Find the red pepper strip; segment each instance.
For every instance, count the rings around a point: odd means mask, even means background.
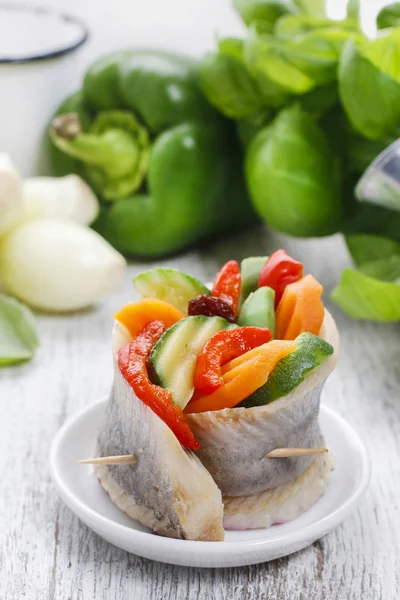
[[[168,425],[182,445],[194,449],[198,449],[199,445],[186,421],[182,411],[172,400],[172,395],[170,391],[152,383],[149,378],[146,363],[151,350],[166,328],[162,321],[153,321],[146,325],[133,341],[121,348],[118,354],[118,363],[121,373],[132,388],[138,398],[148,406]]]
[[[194,385],[195,389],[204,394],[210,394],[223,385],[224,381],[221,370],[221,366],[226,363],[257,347],[270,341],[273,336],[268,328],[248,327],[242,327],[234,330],[223,330],[215,334],[204,346],[202,352],[198,355],[196,365],[194,376]]]
[[[268,286],[275,290],[275,307],[276,309],[285,289],[288,284],[293,283],[299,280],[303,277],[303,264],[297,261],[288,255],[285,250],[279,249],[271,254],[262,268],[258,280],[258,287]]]
[[[235,316],[237,315],[238,311],[241,287],[241,278],[240,267],[237,261],[231,260],[226,263],[217,274],[213,283],[212,296],[223,300],[232,307]]]

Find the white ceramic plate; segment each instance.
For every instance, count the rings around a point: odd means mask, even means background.
[[[225,542],[205,542],[170,539],[155,535],[139,523],[132,520],[116,508],[98,482],[91,466],[77,464],[77,460],[92,456],[97,432],[104,410],[106,401],[102,400],[88,407],[63,426],[55,438],[51,447],[50,460],[52,478],[63,500],[76,515],[99,535],[113,544],[138,555],[155,560],[179,565],[205,567],[228,567],[254,564],[282,557],[306,547],[333,529],[356,507],[366,490],[370,477],[370,461],[365,446],[356,431],[335,411],[325,406],[321,407],[320,422],[327,446],[335,457],[335,468],[330,477],[328,488],[324,496],[305,514],[291,522],[266,529],[243,531],[226,531]]]

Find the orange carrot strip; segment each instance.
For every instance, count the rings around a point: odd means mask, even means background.
[[[265,354],[268,356],[269,355],[271,342],[268,342],[257,347],[245,353],[240,356],[235,358],[223,365],[221,370],[223,375],[229,372],[248,361],[255,359]]]
[[[114,318],[120,323],[125,326],[133,338],[137,336],[147,324],[153,321],[162,321],[167,329],[178,321],[186,317],[183,313],[167,302],[158,299],[150,298],[145,298],[140,301],[123,306],[121,310],[114,315]]]
[[[276,313],[276,338],[284,340],[294,340],[300,333],[307,332],[317,335],[321,328],[324,316],[324,308],[321,298],[323,288],[315,279],[312,275],[308,275],[297,281],[287,286],[279,303]]]
[[[274,340],[255,349],[228,363],[231,367],[223,376],[224,384],[214,392],[207,395],[196,393],[185,409],[185,413],[194,413],[217,410],[234,407],[266,383],[270,374],[278,362],[296,348],[296,344],[292,342]]]

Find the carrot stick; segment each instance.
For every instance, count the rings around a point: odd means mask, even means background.
[[[279,303],[276,315],[276,338],[284,340],[294,340],[300,333],[307,332],[317,335],[321,328],[324,316],[324,307],[321,298],[323,287],[316,281],[312,275],[308,275],[297,281],[287,286]]]
[[[186,317],[183,313],[167,302],[153,298],[145,298],[137,302],[125,305],[114,317],[118,322],[125,326],[133,338],[137,336],[149,322],[156,321],[162,321],[167,329],[178,321]]]
[[[207,395],[196,393],[185,409],[184,413],[194,413],[217,410],[234,407],[266,383],[270,374],[278,362],[296,348],[296,344],[292,342],[274,340],[255,349],[230,362],[224,368],[225,372],[223,376],[224,384],[214,392]]]

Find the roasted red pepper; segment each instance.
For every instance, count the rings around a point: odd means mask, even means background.
[[[168,425],[182,445],[192,449],[198,449],[199,445],[186,421],[181,409],[173,403],[171,392],[151,382],[148,373],[146,363],[151,350],[157,341],[165,330],[165,324],[160,321],[153,321],[146,325],[133,341],[121,348],[118,354],[118,363],[121,373],[132,388],[138,398],[148,406]]]
[[[198,355],[196,365],[194,376],[194,385],[195,389],[204,394],[210,394],[224,384],[224,382],[221,370],[221,366],[227,362],[271,340],[272,334],[268,328],[248,327],[242,327],[231,330],[223,330],[215,334],[204,346],[202,352]]]
[[[285,289],[288,284],[296,282],[303,277],[303,264],[290,257],[285,250],[279,249],[271,254],[262,268],[258,280],[258,287],[268,286],[275,290],[275,308],[277,307]]]
[[[241,288],[241,278],[240,267],[237,261],[231,260],[226,263],[217,274],[213,282],[212,295],[213,297],[220,298],[232,307],[235,317],[238,312]]]

